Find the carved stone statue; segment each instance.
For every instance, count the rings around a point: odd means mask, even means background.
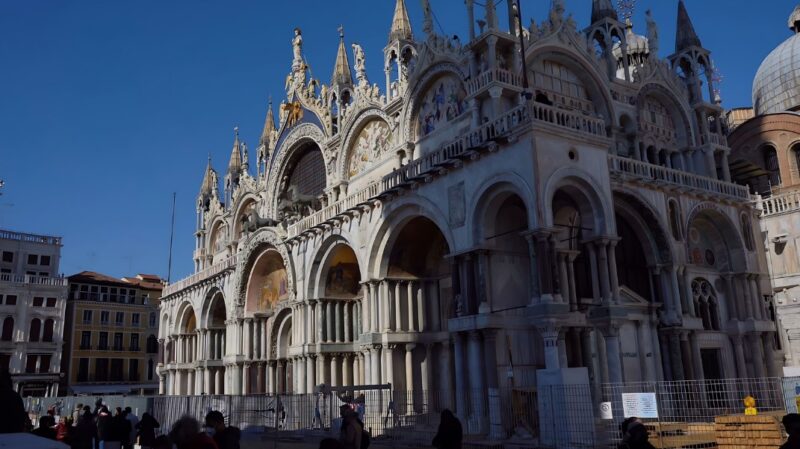
[[[357,43],[353,43],[352,46],[354,57],[354,66],[356,73],[356,78],[359,84],[363,84],[367,83],[366,69],[365,64],[365,55],[363,50],[361,46]]]
[[[302,67],[303,63],[302,52],[302,46],[303,42],[302,35],[300,28],[295,28],[294,31],[295,36],[292,41],[293,51],[293,60],[292,67],[294,70],[298,70]]]
[[[423,30],[425,34],[429,36],[433,35],[434,31],[433,22],[432,12],[429,0],[421,0],[424,15]]]
[[[657,25],[654,19],[653,19],[651,10],[647,9],[646,14],[647,32],[648,44],[650,55],[657,57],[658,50],[659,46],[659,34]]]

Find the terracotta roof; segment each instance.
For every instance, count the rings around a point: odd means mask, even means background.
[[[107,284],[122,286],[129,286],[129,282],[103,274],[91,271],[83,271],[68,277],[68,282],[84,283]]]

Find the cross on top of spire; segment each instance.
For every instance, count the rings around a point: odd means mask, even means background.
[[[342,39],[344,38],[344,30],[343,25],[340,25],[338,28],[339,37]]]

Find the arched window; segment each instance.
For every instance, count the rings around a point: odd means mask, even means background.
[[[720,328],[716,295],[712,285],[705,279],[698,278],[692,281],[693,304],[695,309],[696,316],[698,316],[702,319],[704,330],[719,330]]]
[[[682,220],[677,201],[671,198],[668,203],[668,211],[670,224],[670,228],[673,238],[678,241],[681,241],[683,232],[682,229]]]
[[[54,319],[47,319],[44,324],[44,329],[42,339],[42,341],[47,342],[53,342],[54,324]]]
[[[37,342],[40,340],[41,328],[41,322],[38,318],[34,318],[31,322],[30,326],[29,335],[29,342]]]
[[[792,153],[794,157],[795,166],[794,167],[794,173],[796,177],[796,179],[800,179],[800,143],[796,144],[792,147]]]
[[[154,363],[152,359],[148,360],[147,377],[148,380],[153,380],[154,368]]]
[[[741,230],[746,247],[749,251],[753,251],[754,247],[754,239],[752,229],[752,225],[750,219],[745,212],[740,216],[741,222]]]
[[[5,341],[10,341],[13,339],[14,321],[13,317],[10,316],[5,318],[3,322],[2,333],[0,340]]]
[[[763,148],[763,153],[765,168],[768,173],[768,175],[770,186],[779,186],[781,183],[781,177],[778,157],[776,149],[772,146],[767,146]]]

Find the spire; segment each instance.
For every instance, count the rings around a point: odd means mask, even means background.
[[[678,7],[678,12],[676,34],[676,53],[686,49],[691,46],[702,47],[700,40],[696,33],[683,1],[684,0],[679,0]]]
[[[246,143],[243,142],[241,146],[242,150],[242,172],[247,173],[249,168],[249,156]]]
[[[271,137],[275,130],[275,125],[272,104],[272,100],[270,96],[268,105],[268,109],[262,134],[260,139],[259,144],[263,146],[269,146],[271,139]]]
[[[344,41],[344,36],[343,27],[339,26],[339,34],[340,40],[331,84],[332,85],[352,84],[352,77]]]
[[[234,128],[235,138],[232,149],[230,160],[228,167],[228,173],[237,173],[241,170],[242,160],[241,151],[240,153],[241,148],[238,131],[238,126]]]
[[[411,40],[413,35],[411,26],[404,0],[396,0],[396,4],[389,37],[389,43],[398,40]]]
[[[618,21],[618,15],[616,11],[612,5],[610,0],[593,0],[592,3],[591,22],[594,23],[601,20],[605,18],[610,18]]]
[[[200,196],[209,195],[213,192],[216,187],[215,185],[216,173],[212,167],[210,153],[208,157],[208,163],[204,175],[201,186],[200,192]]]

